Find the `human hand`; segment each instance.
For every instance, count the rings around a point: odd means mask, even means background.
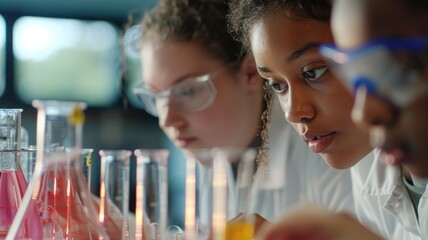
[[[260,230],[256,236],[256,240],[308,240],[379,240],[383,239],[368,229],[347,213],[333,213],[323,209],[312,206],[305,205],[296,208],[281,220],[274,224],[264,225]]]

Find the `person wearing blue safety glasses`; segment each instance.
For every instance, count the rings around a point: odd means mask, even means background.
[[[337,46],[322,46],[320,50],[331,63],[332,68],[355,94],[355,102],[352,116],[355,122],[365,129],[370,131],[373,146],[381,148],[386,162],[397,166],[403,164],[413,174],[423,178],[428,178],[428,150],[427,146],[428,132],[428,118],[426,101],[428,97],[428,31],[426,23],[428,19],[428,1],[413,0],[403,1],[395,0],[391,1],[379,0],[370,1],[362,0],[355,1],[337,0],[335,4],[335,11],[333,25]],[[359,11],[354,12],[352,7]]]
[[[336,46],[321,46],[320,51],[329,61],[333,70],[355,95],[355,99],[352,115],[354,122],[370,133],[372,146],[381,149],[381,161],[372,165],[370,177],[373,184],[372,190],[383,191],[374,194],[385,195],[384,201],[367,205],[368,208],[378,205],[394,216],[399,225],[394,229],[385,223],[377,222],[388,231],[393,232],[400,228],[404,229],[407,234],[407,239],[428,239],[428,194],[427,190],[428,174],[428,37],[428,2],[423,0],[335,0],[332,24]],[[394,166],[385,177],[384,164]],[[375,212],[369,213],[366,208],[366,215],[381,219],[381,215],[376,216]]]
[[[273,100],[271,91],[263,88],[264,82],[258,74],[252,56],[243,52],[242,44],[232,38],[227,28],[228,5],[222,1],[210,0],[170,0],[160,2],[156,8],[146,14],[141,23],[141,61],[143,80],[135,86],[134,92],[144,104],[145,110],[159,118],[159,125],[175,145],[182,150],[219,147],[251,147],[259,149],[258,162],[258,171],[264,171],[263,186],[258,197],[263,204],[256,207],[255,213],[270,221],[274,221],[293,206],[302,201],[310,202],[334,211],[343,210],[353,211],[353,204],[351,192],[350,172],[335,170],[328,167],[317,154],[310,152],[306,145],[285,121],[279,102]]]
[[[274,239],[294,239],[295,235],[303,239],[340,239],[344,240],[361,239],[423,240],[428,239],[428,194],[426,190],[428,174],[428,110],[428,50],[427,45],[428,27],[428,1],[418,0],[333,0],[332,28],[336,45],[326,44],[321,46],[319,50],[329,63],[331,69],[354,95],[355,99],[351,118],[363,129],[369,131],[372,146],[380,149],[380,158],[360,170],[360,175],[365,173],[367,179],[361,183],[360,197],[356,199],[357,214],[362,218],[370,219],[375,226],[382,231],[383,238],[374,233],[350,216],[343,214],[335,214],[324,210],[311,208],[299,208],[262,236],[278,237]]]

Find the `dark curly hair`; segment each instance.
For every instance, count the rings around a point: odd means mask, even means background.
[[[242,51],[242,44],[231,36],[227,29],[227,23],[228,5],[222,1],[210,0],[161,0],[158,6],[144,16],[141,22],[141,41],[159,42],[176,41],[190,41],[199,43],[207,52],[217,58],[226,62],[231,62],[238,61],[243,59]]]
[[[310,19],[328,22],[331,16],[331,5],[330,0],[231,0],[229,4],[230,8],[230,14],[228,15],[229,23],[229,29],[236,39],[242,42],[246,50],[250,52],[249,36],[251,29],[257,21],[261,20],[268,12],[277,11],[281,11],[289,17],[299,19]]]
[[[229,4],[230,10],[228,17],[229,23],[228,28],[232,35],[239,41],[243,43],[244,50],[247,52],[251,52],[250,42],[249,41],[250,32],[255,23],[259,21],[267,14],[271,12],[281,11],[289,17],[297,19],[311,19],[326,22],[330,21],[331,13],[331,5],[330,0],[230,0]],[[265,165],[268,159],[267,155],[269,144],[268,131],[270,127],[270,116],[273,96],[272,89],[265,85],[265,99],[266,109],[262,116],[263,124],[261,131],[263,142],[259,152],[258,161],[259,165]]]

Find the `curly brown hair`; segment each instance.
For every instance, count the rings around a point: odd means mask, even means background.
[[[242,62],[246,55],[241,42],[234,38],[228,30],[228,21],[227,16],[229,12],[229,8],[228,4],[220,0],[162,0],[156,8],[146,14],[141,21],[141,42],[144,43],[145,41],[159,43],[170,41],[189,41],[197,43],[212,56],[227,63],[236,62]],[[262,139],[257,158],[257,165],[259,169],[267,163],[268,159],[267,155],[268,147],[268,135],[271,101],[271,95],[268,90],[264,99],[265,106],[265,110],[261,117],[262,125],[258,136]]]
[[[281,11],[291,18],[304,19],[310,19],[328,22],[331,16],[331,5],[330,0],[231,0],[229,4],[230,8],[230,14],[228,15],[229,23],[229,29],[236,39],[242,42],[247,51],[251,51],[249,40],[250,31],[254,24],[262,19],[268,12]]]
[[[261,180],[268,171],[268,164],[269,158],[268,154],[270,141],[269,138],[269,132],[271,124],[270,122],[273,102],[273,89],[269,86],[267,80],[263,86],[265,91],[264,98],[264,105],[265,103],[264,109],[265,109],[261,116],[262,124],[260,131],[260,135],[262,140],[262,143],[259,149],[256,161],[259,170],[257,178]]]
[[[226,62],[234,62],[242,60],[244,56],[242,53],[242,44],[231,36],[227,29],[227,16],[229,8],[227,4],[221,1],[211,0],[162,0],[158,6],[144,16],[141,22],[141,41],[159,42],[174,41],[190,41],[199,43],[208,53],[217,58]]]

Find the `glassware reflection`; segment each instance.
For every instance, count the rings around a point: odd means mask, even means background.
[[[185,222],[186,238],[202,240],[213,239],[241,240],[252,239],[254,230],[251,211],[251,207],[255,204],[252,201],[257,190],[257,184],[254,180],[256,151],[254,149],[238,148],[216,148],[212,149],[198,149],[186,151],[186,205]]]
[[[37,108],[37,141],[36,162],[34,171],[21,205],[13,222],[6,239],[9,240],[16,239],[17,233],[22,223],[28,219],[28,207],[32,201],[36,200],[39,213],[42,219],[43,239],[109,239],[103,227],[98,223],[95,210],[91,202],[92,197],[84,181],[80,159],[80,150],[82,143],[82,130],[84,119],[83,109],[87,106],[81,102],[55,101],[43,101],[35,100],[32,105]]]
[[[21,206],[22,199],[27,188],[27,182],[20,166],[21,146],[21,115],[22,109],[0,109],[0,239],[5,238],[8,233],[19,207]],[[39,239],[42,237],[41,226],[41,221],[34,202],[32,200],[28,206],[28,212],[26,220],[22,222],[16,236],[19,238],[26,238]]]
[[[101,183],[99,209],[99,220],[105,227],[110,238],[111,239],[130,239],[128,218],[129,204],[129,185],[130,157],[132,152],[128,150],[100,150],[99,154],[101,157]]]
[[[136,181],[136,200],[135,239],[154,240],[160,240],[171,239],[167,236],[168,214],[168,166],[169,151],[165,149],[156,149],[152,150],[144,149],[138,149],[134,151],[136,158]]]

